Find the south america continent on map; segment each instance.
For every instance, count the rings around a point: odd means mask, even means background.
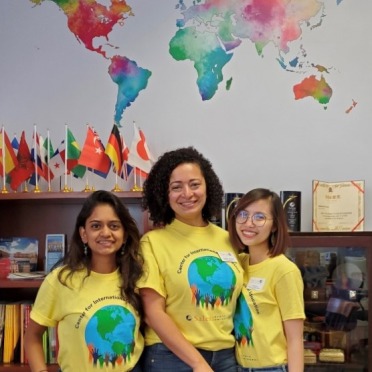
[[[112,58],[108,58],[106,53],[102,45],[94,46],[94,41],[102,37],[107,41],[106,46],[115,47],[109,44],[110,39],[108,35],[112,32],[114,25],[125,26],[125,22],[128,17],[134,16],[132,9],[124,0],[110,0],[110,6],[107,7],[94,0],[48,0],[56,4],[59,8],[67,16],[67,25],[78,41],[84,45],[88,50],[98,53],[106,60],[112,60],[108,68],[108,73],[114,83],[118,84],[118,88],[117,100],[115,106],[114,120],[119,126],[124,112],[135,100],[141,91],[147,88],[148,81],[151,76],[151,71],[140,67],[135,61],[129,59],[125,56],[116,55]],[[42,4],[45,0],[29,0],[34,4],[38,5]]]

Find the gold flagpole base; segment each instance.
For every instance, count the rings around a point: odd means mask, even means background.
[[[120,186],[116,183],[114,187],[111,191],[113,192],[117,192],[124,191],[119,187]]]
[[[38,185],[34,187],[36,188],[32,191],[35,193],[40,193],[41,191]]]
[[[1,191],[1,193],[3,193],[4,194],[9,192],[6,188],[6,186],[4,185]]]
[[[24,190],[21,192],[25,193],[28,193],[28,189],[26,181],[24,185]]]
[[[137,192],[143,191],[143,188],[136,185],[135,185],[129,190],[132,191],[139,191]]]
[[[65,185],[63,189],[60,191],[65,192],[71,192],[71,189],[67,187],[69,186]]]
[[[84,189],[84,190],[81,191],[85,192],[89,192],[93,191],[93,188],[90,188],[89,185],[86,185]]]

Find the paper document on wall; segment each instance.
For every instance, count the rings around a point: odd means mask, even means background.
[[[365,193],[364,180],[337,182],[326,182],[317,180],[313,180],[313,231],[317,232],[326,231],[363,231],[365,215],[364,210],[364,199]]]

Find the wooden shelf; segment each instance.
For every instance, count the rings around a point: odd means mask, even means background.
[[[86,192],[82,191],[78,192],[75,191],[71,192],[62,192],[64,191],[56,192],[43,192],[37,193],[30,191],[28,192],[16,192],[0,193],[0,200],[21,200],[25,201],[40,200],[51,200],[55,201],[59,200],[80,199],[85,199],[92,192]],[[128,199],[135,199],[140,200],[142,197],[142,193],[138,191],[122,191],[120,192],[114,192],[118,197]]]
[[[34,279],[22,280],[24,279],[17,280],[1,279],[0,282],[0,288],[39,288],[43,280],[44,279]]]

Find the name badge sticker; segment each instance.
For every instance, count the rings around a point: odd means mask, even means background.
[[[251,277],[247,285],[248,290],[249,289],[256,290],[262,290],[265,284],[265,279],[263,278]]]
[[[222,261],[227,262],[237,262],[237,259],[232,252],[218,252],[219,255],[222,260]]]

